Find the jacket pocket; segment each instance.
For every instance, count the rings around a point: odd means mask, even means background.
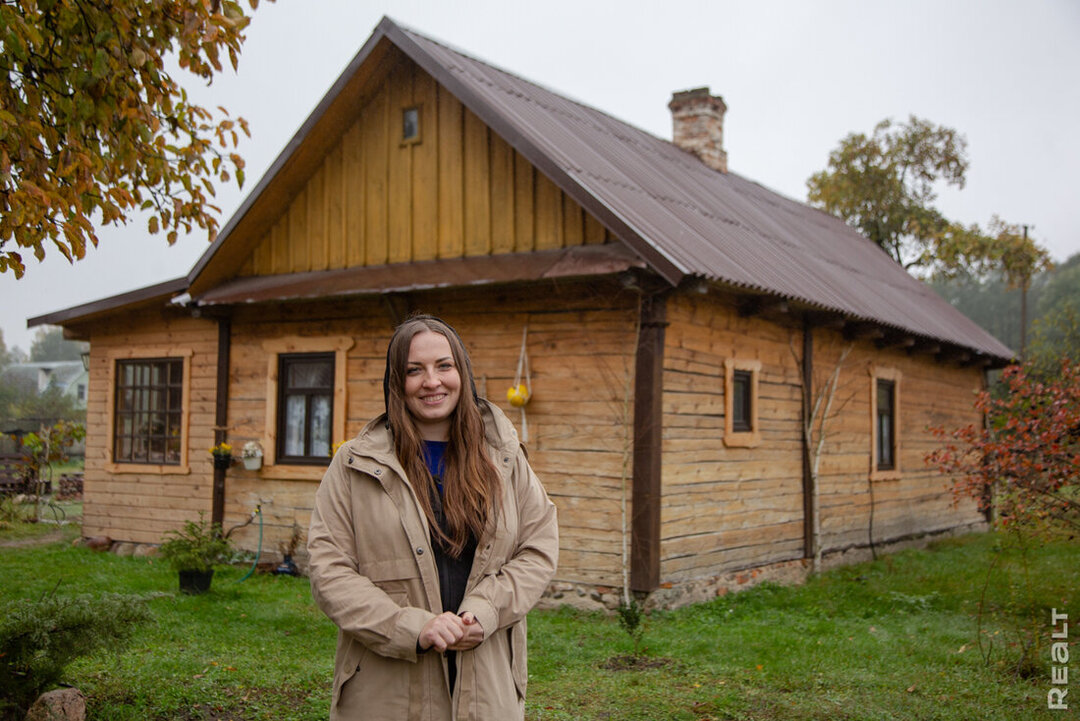
[[[511,673],[519,699],[524,700],[526,695],[528,675],[527,670],[527,625],[524,619],[507,629],[510,651]]]
[[[356,641],[350,641],[339,663],[336,665],[332,699],[332,707],[337,707],[343,687],[357,674],[369,652],[366,646]]]
[[[408,598],[410,589],[415,587],[418,582],[420,574],[416,561],[412,557],[370,561],[361,565],[359,571],[400,605],[405,605]]]
[[[342,685],[331,714],[331,721],[355,721],[359,719],[384,719],[395,721],[408,718],[413,689],[410,684],[412,664],[404,661],[388,659],[366,648],[351,676]]]

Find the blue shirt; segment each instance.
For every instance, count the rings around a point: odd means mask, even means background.
[[[422,454],[428,469],[435,481],[440,495],[443,493],[442,478],[445,468],[445,453],[448,445],[448,441],[432,441],[424,440],[422,443]]]

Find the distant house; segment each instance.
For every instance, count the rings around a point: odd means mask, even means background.
[[[724,102],[701,88],[673,96],[674,144],[384,19],[202,258],[183,278],[32,319],[30,324],[53,323],[92,345],[83,533],[146,544],[203,510],[231,527],[262,506],[267,551],[288,538],[294,523],[304,528],[330,449],[384,409],[381,386],[386,343],[395,324],[418,309],[442,316],[460,330],[471,351],[482,390],[520,423],[521,413],[506,402],[524,336],[534,396],[526,409],[530,458],[559,509],[562,550],[553,597],[610,602],[624,578],[658,604],[683,604],[753,578],[798,577],[818,548],[826,559],[984,524],[974,504],[953,505],[946,481],[922,463],[934,443],[928,425],[977,422],[971,402],[989,367],[1004,365],[1012,353],[840,221],[729,171],[722,142]],[[261,469],[214,471],[206,448],[220,440],[260,442],[266,452]],[[805,404],[819,396],[843,356],[821,455],[802,432]],[[237,533],[252,548],[259,536],[252,525]]]
[[[42,361],[10,364],[3,372],[2,382],[30,390],[40,394],[52,387],[58,387],[63,394],[72,398],[76,408],[82,409],[86,408],[89,375],[81,360],[72,361]]]

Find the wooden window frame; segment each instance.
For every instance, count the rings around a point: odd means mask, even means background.
[[[283,448],[284,440],[280,435],[286,424],[286,415],[285,400],[290,395],[306,397],[306,415],[310,420],[311,398],[318,396],[325,396],[326,392],[312,392],[313,389],[293,389],[290,393],[286,382],[281,382],[289,365],[302,362],[323,361],[331,363],[331,377],[334,377],[334,369],[336,369],[336,354],[332,352],[314,352],[312,353],[283,353],[277,355],[279,383],[277,385],[278,401],[275,425],[278,446],[275,450],[276,457],[283,459],[283,463],[301,465],[319,465],[325,467],[329,461],[329,456],[322,457],[309,454],[286,456]],[[310,434],[311,425],[309,421],[306,429],[304,443],[305,449],[310,450],[311,439]],[[332,381],[330,386],[326,389],[333,405],[334,388]],[[331,415],[331,433],[333,419]]]
[[[190,475],[189,430],[191,411],[191,361],[194,351],[190,348],[141,348],[126,350],[115,350],[107,353],[108,368],[106,381],[106,451],[108,459],[103,468],[107,473],[120,474]],[[157,359],[168,359],[179,360],[183,362],[182,381],[180,460],[178,464],[162,464],[131,462],[116,462],[115,454],[116,379],[117,369],[120,361],[149,361]]]
[[[754,401],[751,389],[753,374],[750,370],[734,369],[733,373],[732,394],[732,423],[734,432],[752,432],[754,428],[752,420]],[[741,386],[744,392],[742,396],[738,392]]]
[[[309,337],[291,336],[263,341],[262,346],[267,355],[266,413],[264,423],[262,445],[264,450],[263,465],[257,473],[261,478],[288,480],[321,480],[326,468],[321,464],[277,462],[278,373],[279,367],[278,356],[284,354],[334,353],[334,382],[331,444],[345,440],[347,405],[347,354],[354,344],[354,338],[346,336]]]
[[[724,444],[728,447],[755,447],[761,443],[761,437],[759,419],[759,378],[762,365],[760,361],[730,358],[725,360],[725,388],[724,392],[725,422]],[[750,409],[748,430],[736,427],[734,416],[735,386],[735,373],[749,373],[749,400]]]
[[[183,359],[176,357],[120,359],[114,361],[118,371],[114,374],[113,444],[112,453],[113,463],[158,464],[172,466],[180,466],[180,429],[183,423]],[[162,460],[150,458],[133,458],[138,443],[144,444],[144,453],[149,456],[154,454],[155,441],[160,444],[159,451]],[[128,457],[121,458],[118,448],[123,445],[126,438],[129,442]],[[156,433],[152,429],[152,420],[156,416],[164,424]],[[169,461],[170,438],[175,444],[175,461]],[[152,400],[156,395],[163,399],[164,406],[156,409]],[[122,408],[121,394],[130,397],[130,407]],[[120,433],[123,420],[129,421],[128,433]],[[175,407],[172,402],[173,391],[180,392]],[[135,376],[130,383],[125,383],[125,377]],[[160,370],[156,383],[154,379],[155,370]],[[130,374],[123,369],[131,369]]]
[[[902,396],[901,387],[902,373],[896,368],[874,366],[870,371],[871,378],[870,391],[871,398],[870,409],[871,442],[870,465],[870,480],[893,480],[901,477],[901,453],[902,445],[901,422]],[[887,381],[892,384],[893,392],[892,422],[893,444],[893,463],[891,467],[879,468],[878,391],[879,381]]]

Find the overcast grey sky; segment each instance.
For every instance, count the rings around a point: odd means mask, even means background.
[[[671,138],[670,118],[666,105],[673,91],[706,85],[726,101],[725,140],[730,170],[798,200],[806,200],[806,178],[824,167],[830,152],[849,131],[869,132],[883,118],[905,119],[911,114],[957,129],[967,137],[970,167],[964,190],[943,190],[938,205],[949,218],[985,225],[994,213],[1013,223],[1033,225],[1032,234],[1059,261],[1080,251],[1076,172],[1080,164],[1080,3],[1075,0],[910,0],[883,2],[860,0],[566,1],[466,0],[450,3],[434,0],[282,0],[261,4],[249,29],[238,74],[231,71],[194,95],[207,106],[221,105],[251,121],[252,137],[240,145],[248,164],[248,186],[218,193],[223,225],[368,37],[383,15],[476,57],[597,108],[663,138]],[[141,219],[124,228],[101,228],[101,245],[72,267],[54,250],[41,265],[31,258],[23,280],[0,274],[0,324],[7,344],[28,350],[32,336],[25,319],[185,275],[207,246],[205,234],[192,234],[168,248],[163,235],[149,236]]]

